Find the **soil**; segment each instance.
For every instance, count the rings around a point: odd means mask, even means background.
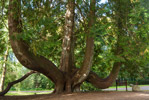
[[[35,95],[19,96],[8,96],[0,97],[0,100],[149,100],[149,92],[116,92],[110,91],[108,92],[88,92],[78,93],[62,94],[49,94]]]

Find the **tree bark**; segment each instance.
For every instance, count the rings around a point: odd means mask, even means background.
[[[74,10],[75,6],[74,5],[75,1],[73,0],[68,0],[66,13],[65,16],[65,28],[62,46],[62,52],[60,64],[60,70],[64,73],[65,77],[64,91],[67,92],[72,92],[71,83],[71,78],[72,74],[71,72],[73,67],[75,66],[74,61],[74,31],[73,33],[74,25]]]
[[[64,31],[65,29],[64,33],[65,32],[64,34],[62,46],[62,52],[60,64],[60,70],[61,70],[66,73],[70,72],[71,68],[74,64],[73,59],[73,49],[74,51],[72,44],[74,42],[73,39],[74,31],[73,33],[74,23],[74,0],[68,0],[67,8],[65,16],[65,27]]]
[[[9,52],[7,51],[9,51],[8,47],[9,49],[8,45],[4,56],[4,62],[2,66],[2,74],[0,82],[0,91],[3,91],[4,87],[4,85],[6,73],[7,69],[6,71],[6,63],[8,58]]]
[[[88,81],[89,82],[97,88],[101,89],[105,89],[111,86],[112,84],[116,79],[119,72],[119,70],[122,64],[121,62],[115,62],[113,66],[113,68],[110,74],[107,78],[104,79],[99,77],[96,73],[92,72],[91,71],[86,81]]]
[[[90,11],[89,16],[90,14],[89,19],[89,23],[88,27],[89,29],[87,35],[86,46],[84,59],[83,64],[79,70],[77,72],[73,78],[73,87],[77,87],[76,86],[81,84],[88,76],[90,71],[91,65],[92,67],[92,62],[94,50],[94,41],[93,34],[91,34],[91,29],[93,25],[94,27],[95,19],[95,7],[96,1],[94,0],[90,0]]]
[[[21,1],[19,0],[9,0],[9,7],[8,20],[9,32],[10,42],[14,53],[17,58],[21,64],[29,69],[37,71],[44,74],[46,76],[54,82],[52,83],[59,84],[64,84],[64,80],[63,79],[64,77],[62,72],[50,61],[44,57],[43,57],[39,55],[35,55],[31,52],[29,50],[29,46],[21,39],[17,39],[17,35],[19,35],[23,34],[22,30],[21,13]],[[56,90],[61,92],[61,89],[63,89],[63,85],[59,85],[59,87],[56,87]]]
[[[120,62],[115,62],[113,66],[113,68],[110,74],[107,78],[103,79],[99,77],[94,73],[89,71],[92,65],[92,60],[94,52],[94,40],[93,35],[91,32],[92,27],[94,26],[95,20],[95,10],[96,0],[90,0],[90,7],[89,20],[88,27],[89,29],[87,33],[86,45],[85,54],[84,58],[83,63],[80,69],[75,68],[74,59],[74,40],[73,36],[74,36],[73,30],[74,26],[74,7],[75,0],[68,0],[67,8],[65,18],[65,31],[62,46],[62,54],[60,62],[60,67],[59,69],[50,61],[44,57],[43,57],[39,55],[35,55],[31,52],[29,51],[29,47],[27,43],[21,39],[17,39],[17,36],[23,34],[21,18],[21,1],[19,0],[9,0],[9,10],[8,17],[9,33],[10,41],[13,51],[15,54],[20,63],[29,69],[37,71],[44,74],[46,76],[50,79],[52,80],[55,85],[55,88],[54,93],[68,92],[72,92],[75,90],[79,90],[79,88],[82,83],[82,82],[86,80],[94,85],[98,88],[102,88],[101,89],[109,87],[116,78],[118,74],[120,67],[123,64]],[[117,42],[118,42],[117,47],[115,54],[115,55],[119,56],[122,52],[122,49],[120,44],[119,41],[120,34],[119,34]],[[116,25],[118,25],[118,29],[119,33],[121,33],[123,33],[122,28],[122,22],[120,22]]]
[[[32,74],[37,72],[35,71],[31,71],[27,73],[25,75],[19,79],[12,82],[8,83],[8,85],[6,89],[4,91],[0,92],[0,96],[4,96],[10,89],[13,85],[18,83],[22,81]]]
[[[108,87],[112,85],[112,84],[116,79],[119,72],[120,68],[123,63],[122,61],[117,61],[119,62],[115,62],[113,66],[113,68],[110,74],[107,78],[103,79],[99,77],[98,76],[98,75],[92,72],[90,74],[87,80],[88,81],[96,87],[102,89],[108,88]],[[116,48],[114,52],[115,56],[121,56],[119,55],[123,53],[123,49],[121,45],[122,41],[123,43],[122,39],[125,33],[124,29],[123,31],[123,25],[126,23],[123,21],[124,17],[122,12],[123,8],[121,6],[122,4],[123,3],[118,0],[111,0],[109,1],[115,2],[116,6],[116,14],[114,18],[115,18],[116,21],[117,33],[118,31],[117,36],[117,41]]]

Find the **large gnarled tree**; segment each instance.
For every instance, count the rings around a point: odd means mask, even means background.
[[[56,66],[53,62],[46,58],[35,53],[31,52],[29,44],[21,38],[17,38],[25,33],[23,33],[24,30],[22,22],[23,17],[21,13],[21,4],[22,4],[21,0],[9,0],[9,10],[8,17],[9,33],[10,41],[13,51],[15,54],[20,63],[27,68],[41,73],[48,77],[55,85],[55,88],[54,93],[69,92],[77,91],[80,87],[80,86],[84,81],[88,81],[96,87],[101,89],[108,88],[115,80],[118,74],[120,67],[122,64],[121,60],[116,61],[114,62],[112,70],[110,74],[107,78],[100,78],[96,73],[92,72],[91,73],[92,62],[94,54],[94,37],[91,31],[95,25],[96,19],[96,0],[90,0],[89,6],[88,8],[89,10],[85,17],[88,24],[86,26],[85,31],[86,31],[85,35],[86,43],[84,58],[82,64],[80,68],[76,68],[75,61],[75,55],[74,51],[75,45],[75,34],[74,30],[75,26],[75,8],[76,4],[80,8],[79,3],[75,2],[75,0],[66,0],[68,1],[64,3],[67,3],[65,17],[65,22],[63,34],[62,50],[60,62],[60,67]],[[114,55],[118,57],[119,57],[122,52],[123,54],[123,50],[120,44],[120,40],[124,33],[123,28],[123,22],[121,19],[123,16],[121,12],[123,8],[121,6],[121,2],[119,2],[112,0],[117,5],[119,10],[114,14],[117,14],[117,22],[115,26],[116,27],[118,28],[117,42],[114,51]],[[44,4],[44,3],[39,4],[41,3],[35,1],[32,6],[36,8],[36,6],[41,6],[38,8],[39,12]],[[51,6],[52,1],[45,0],[45,7]],[[60,6],[59,10],[65,8],[62,6]],[[46,15],[50,17],[56,17],[51,15]],[[57,2],[60,3],[62,2]],[[35,7],[34,4],[36,5]],[[31,42],[33,41],[28,41]]]

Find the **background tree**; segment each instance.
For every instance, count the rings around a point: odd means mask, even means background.
[[[8,55],[8,51],[9,51],[8,47],[7,47],[4,57],[4,61],[2,67],[2,73],[0,83],[0,91],[3,91],[4,89],[4,85],[6,73],[6,65],[9,53]]]
[[[8,32],[7,27],[8,29],[6,22],[7,24],[6,15],[5,17],[6,13],[5,5],[6,1],[5,3],[4,1],[0,3],[0,7],[1,5],[0,10],[1,8],[0,19],[1,19],[0,22],[0,56],[1,56],[3,57],[0,57],[1,61],[0,60],[1,64],[1,69],[0,67],[1,71],[2,75],[1,74],[0,81],[0,90],[1,92],[4,88],[4,84],[6,75],[6,71],[7,67],[6,69],[9,52],[9,48],[8,39]]]

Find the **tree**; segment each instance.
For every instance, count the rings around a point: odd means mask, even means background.
[[[14,53],[21,64],[27,68],[41,73],[48,77],[55,85],[54,93],[69,92],[78,91],[81,85],[84,81],[88,81],[96,87],[102,89],[109,87],[115,80],[118,74],[119,70],[122,65],[124,61],[124,55],[126,52],[124,48],[126,47],[127,43],[124,42],[127,36],[127,31],[125,27],[128,21],[124,19],[127,18],[129,12],[128,11],[124,4],[127,4],[127,8],[131,6],[130,0],[122,1],[118,0],[109,0],[109,4],[113,7],[112,8],[107,15],[112,16],[110,20],[114,22],[110,25],[115,29],[111,29],[106,23],[108,29],[115,33],[112,35],[114,38],[114,43],[110,45],[104,45],[105,49],[111,47],[110,53],[112,54],[113,58],[111,65],[113,65],[112,69],[108,77],[104,78],[100,78],[98,75],[91,71],[92,62],[94,53],[94,42],[96,37],[99,36],[95,34],[99,31],[98,25],[101,29],[102,24],[105,20],[109,23],[111,22],[106,20],[108,19],[107,17],[103,22],[100,22],[101,19],[98,19],[96,13],[97,11],[96,6],[98,2],[96,0],[84,1],[80,1],[70,0],[62,2],[56,0],[53,2],[47,0],[43,1],[37,1],[29,2],[25,1],[15,0],[9,0],[9,9],[8,18],[9,32],[10,42]],[[43,51],[38,49],[39,47],[41,50],[40,44],[44,45],[47,44],[54,45],[52,50],[57,42],[58,41],[53,41],[56,42],[52,44],[48,39],[52,37],[53,39],[59,39],[60,36],[62,36],[63,41],[62,44],[62,50],[59,67],[55,65],[49,57],[48,52],[43,53]],[[76,42],[81,38],[75,40],[76,33],[81,31],[82,29],[85,33],[86,42],[84,43],[85,47],[85,51],[84,57],[80,68],[76,67],[75,50],[75,46]],[[81,13],[81,17],[75,19],[75,7],[77,7]],[[63,32],[63,35],[59,35],[57,34]],[[61,16],[65,11],[65,16]],[[104,18],[105,12],[102,16],[103,20]],[[23,8],[24,12],[20,12]],[[65,18],[65,26],[63,24]],[[111,36],[107,33],[109,38]],[[68,6],[65,8],[65,4]],[[43,46],[47,48],[49,46]],[[33,17],[29,16],[33,15]],[[37,47],[37,43],[39,43]]]
[[[4,89],[4,85],[6,73],[6,64],[8,56],[8,51],[9,51],[8,47],[7,47],[4,57],[4,62],[2,66],[2,73],[0,83],[0,91],[3,91]]]
[[[7,67],[6,69],[7,63],[9,52],[9,48],[10,48],[8,44],[8,34],[7,25],[4,23],[7,23],[7,21],[5,17],[4,16],[5,11],[4,6],[1,5],[4,5],[5,3],[6,2],[1,2],[0,4],[1,8],[0,6],[0,9],[2,9],[0,15],[1,18],[0,23],[0,48],[1,46],[0,51],[0,55],[4,57],[1,58],[2,62],[1,60],[2,69],[2,73],[0,81],[0,91],[3,91],[4,87],[5,80],[7,69],[6,71]]]
[[[23,76],[17,80],[14,81],[9,83],[6,89],[4,89],[1,93],[0,91],[0,96],[4,96],[10,89],[12,86],[22,81],[32,74],[37,72],[33,71],[31,71],[27,73]]]

